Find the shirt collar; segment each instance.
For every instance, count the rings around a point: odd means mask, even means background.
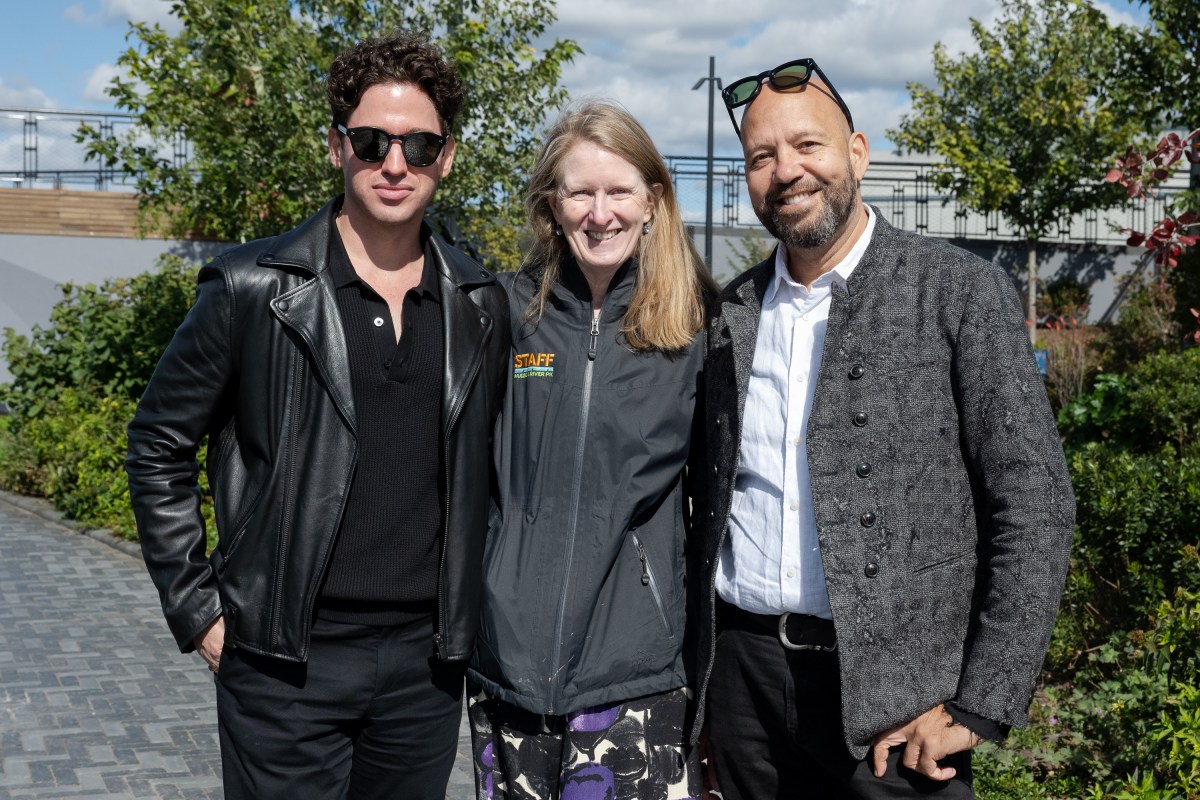
[[[367,285],[355,271],[344,245],[340,232],[335,224],[331,226],[329,249],[329,267],[335,288],[341,288],[354,284]],[[435,300],[439,299],[438,271],[430,243],[428,229],[422,227],[421,238],[424,254],[424,265],[421,279],[416,288],[419,294]]]
[[[813,283],[813,289],[824,288],[836,282],[844,286],[859,263],[869,244],[875,227],[876,216],[872,208],[864,203],[868,219],[866,226],[846,256],[830,270],[817,278]],[[782,287],[804,288],[792,278],[788,269],[786,247],[778,242],[775,253],[774,273],[763,298],[763,303],[772,302]]]

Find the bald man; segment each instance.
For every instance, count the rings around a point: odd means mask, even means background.
[[[707,724],[710,758],[725,799],[971,797],[970,750],[984,739],[1002,739],[1010,726],[1024,724],[1062,591],[1073,530],[1074,501],[1056,428],[1032,354],[1015,288],[1003,270],[943,242],[896,230],[859,196],[869,161],[869,144],[832,84],[811,59],[800,59],[730,84],[723,92],[729,112],[745,107],[741,130],[749,195],[763,226],[779,241],[774,253],[724,289],[709,328],[705,397],[704,485],[694,502],[701,544],[693,552],[698,579],[699,711],[693,737]]]

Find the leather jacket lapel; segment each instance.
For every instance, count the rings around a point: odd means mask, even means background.
[[[272,301],[271,308],[281,323],[296,332],[305,343],[325,386],[351,431],[355,431],[355,418],[347,344],[335,297],[328,272],[323,270],[316,276]]]
[[[282,324],[294,331],[305,342],[324,385],[351,431],[355,431],[355,418],[347,344],[327,263],[329,241],[334,220],[343,200],[339,195],[298,227],[278,237],[271,252],[257,258],[259,267],[290,268],[312,275],[310,279],[298,278],[300,284],[270,302],[273,312]]]
[[[471,300],[468,291],[473,284],[491,284],[495,282],[490,273],[451,250],[445,250],[438,238],[430,236],[435,263],[431,265],[439,271],[443,307],[444,341],[443,422],[447,440],[478,373],[485,347],[492,334],[494,323],[490,315]]]

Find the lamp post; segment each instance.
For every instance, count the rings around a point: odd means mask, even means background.
[[[711,274],[713,268],[712,249],[713,224],[712,219],[714,156],[714,102],[716,89],[722,88],[721,79],[715,76],[715,57],[709,56],[709,76],[698,80],[691,90],[699,90],[705,83],[709,83],[708,108],[707,153],[705,241],[704,257],[706,264]]]

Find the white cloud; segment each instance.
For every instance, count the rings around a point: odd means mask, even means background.
[[[877,0],[830,0],[822,5],[808,4],[801,11],[766,0],[737,0],[734,10],[726,0],[647,2],[643,0],[612,0],[601,5],[585,0],[559,0],[557,21],[546,38],[574,38],[586,52],[564,71],[563,82],[574,97],[598,93],[623,103],[647,128],[665,154],[702,154],[706,147],[707,91],[690,91],[697,79],[707,76],[709,54],[716,57],[716,74],[727,82],[805,55],[816,59],[851,107],[857,125],[867,132],[879,153],[891,148],[882,133],[895,124],[908,103],[907,82],[932,82],[932,48],[939,39],[952,53],[972,48],[970,17],[989,23],[998,12],[995,0],[915,0],[902,4]],[[740,151],[719,96],[714,111],[717,153],[736,154]]]
[[[21,77],[14,78],[9,81],[0,76],[0,106],[9,107],[40,108],[54,108],[57,104],[41,89],[33,85]]]
[[[68,21],[74,24],[84,26],[96,26],[102,24],[103,18],[101,14],[97,13],[89,14],[81,3],[76,3],[66,8],[63,12],[63,17]]]
[[[167,0],[103,0],[102,7],[106,21],[130,21],[154,23],[160,24],[163,28],[173,32],[178,30],[178,20],[171,15],[171,3]]]
[[[1094,0],[1093,4],[1104,13],[1110,23],[1117,25],[1131,25],[1140,27],[1146,23],[1147,17],[1146,11],[1142,9],[1139,15],[1135,16],[1129,8],[1119,9],[1105,2],[1096,2]]]
[[[112,99],[105,93],[114,78],[123,74],[122,70],[114,64],[102,63],[93,68],[87,78],[81,95],[85,101],[99,104],[112,103]]]
[[[177,33],[181,28],[179,20],[171,14],[171,0],[99,0],[99,6],[95,5],[96,0],[86,0],[69,5],[62,13],[63,18],[76,25],[88,27],[101,27],[117,25],[123,28],[129,22],[138,22],[157,23],[170,33]]]

